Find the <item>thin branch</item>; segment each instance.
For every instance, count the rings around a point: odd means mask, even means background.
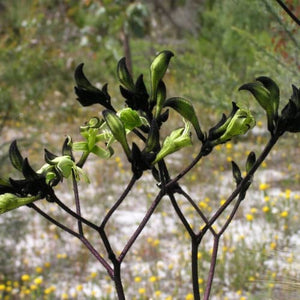
[[[180,195],[181,193],[189,202],[194,208],[200,216],[205,223],[206,224],[210,223],[209,222],[209,220],[207,218],[196,203],[193,200],[190,196],[190,195],[185,192],[185,191],[181,189]],[[215,236],[216,234],[215,230],[211,227],[209,227],[210,230],[213,235]],[[202,234],[202,231],[201,232]]]
[[[284,23],[276,12],[273,8],[268,2],[269,1],[264,0],[265,5],[267,8],[273,15],[276,20],[283,28],[286,33],[290,39],[299,50],[299,46],[297,41],[294,37],[292,33],[290,31],[285,25]]]
[[[99,225],[99,229],[104,229],[107,223],[112,215],[120,205],[126,197],[132,188],[136,181],[137,180],[135,175],[133,175],[129,183],[124,191],[118,200],[112,207],[105,216],[100,226]]]
[[[80,234],[76,232],[64,225],[59,222],[50,216],[39,208],[36,204],[32,203],[29,205],[28,206],[32,208],[46,219],[50,222],[52,223],[63,230],[76,237],[80,239],[81,238]]]
[[[300,25],[300,21],[292,12],[283,2],[284,1],[278,0],[276,0],[277,2],[285,11],[292,19],[299,27]]]
[[[249,182],[252,179],[253,175],[264,160],[270,152],[280,137],[275,135],[271,137],[268,143],[261,154],[247,174],[236,188],[221,207],[220,207],[210,219],[208,223],[209,224],[206,224],[203,230],[206,229],[206,230],[213,225],[213,224],[226,209],[230,204],[238,195],[241,191]]]
[[[107,271],[111,278],[112,276],[113,278],[113,270],[111,267],[105,260],[90,243],[85,237],[69,228],[56,220],[50,216],[33,203],[29,204],[31,205],[27,205],[32,208],[50,222],[65,231],[82,241],[82,242],[94,256],[104,267]]]
[[[61,201],[54,195],[54,197],[52,197],[53,201],[58,205],[65,211],[75,218],[75,219],[79,220],[86,225],[95,230],[98,231],[98,226],[93,223],[89,221],[72,210]]]
[[[222,227],[220,231],[218,232],[218,236],[221,236],[225,231],[231,222],[235,215],[242,201],[242,199],[243,198],[239,197],[235,204],[233,209],[230,214],[225,223]]]
[[[200,151],[199,153],[194,159],[188,167],[187,167],[183,170],[174,178],[167,183],[165,188],[168,189],[173,185],[176,183],[183,177],[199,162],[203,156],[202,152]]]
[[[114,271],[110,265],[107,262],[90,243],[84,236],[81,236],[80,239],[81,241],[88,249],[94,256],[104,267],[107,271],[109,275],[113,280],[114,276]]]
[[[168,195],[175,210],[179,218],[184,226],[188,232],[191,238],[196,238],[196,235],[189,223],[185,217],[177,203],[176,199],[173,193],[168,193]]]
[[[127,243],[121,253],[118,259],[120,263],[121,263],[132,246],[144,228],[151,217],[156,208],[160,202],[163,196],[164,196],[164,192],[161,190],[158,194],[148,210],[145,215],[143,219],[136,230]]]

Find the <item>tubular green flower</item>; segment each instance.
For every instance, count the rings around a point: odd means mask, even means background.
[[[125,127],[122,121],[117,115],[117,114],[110,110],[104,110],[103,113],[104,118],[108,126],[114,137],[121,145],[129,161],[131,158],[131,152],[127,141]]]
[[[190,130],[191,126],[190,122],[185,121],[185,128],[180,128],[175,130],[164,140],[163,145],[161,149],[156,156],[156,157],[152,164],[156,163],[168,155],[177,151],[184,147],[190,146],[192,145],[191,134]]]
[[[189,120],[192,124],[193,125],[197,135],[198,139],[202,141],[204,140],[204,134],[203,134],[194,108],[190,101],[186,99],[179,97],[174,97],[166,100],[164,104],[164,107],[170,107],[177,111],[184,118]]]
[[[0,195],[0,214],[2,214],[6,212],[20,207],[31,203],[37,200],[41,199],[41,198],[38,194],[37,196],[23,197],[19,197],[13,194],[9,193],[5,193],[5,194]]]
[[[256,82],[254,82],[242,85],[238,90],[248,90],[254,96],[257,101],[266,112],[268,125],[268,129],[273,135],[273,131],[278,118],[278,109],[280,97],[280,92],[278,87],[276,83],[271,79],[264,76],[256,78]]]
[[[243,109],[239,108],[236,112],[230,121],[225,131],[221,137],[214,141],[213,140],[213,145],[215,145],[223,143],[231,139],[232,137],[245,134],[248,130],[253,128],[254,127],[256,123],[254,118],[251,113],[248,109]]]
[[[55,180],[59,175],[61,179],[64,178],[69,178],[73,170],[76,180],[78,181],[80,180],[80,176],[82,176],[85,181],[89,182],[88,176],[86,174],[81,168],[77,166],[75,162],[72,160],[70,156],[64,155],[65,156],[60,156],[55,158],[50,161],[50,164],[45,164],[41,169],[36,172],[39,174],[44,174],[46,178],[46,181],[48,184],[54,180]]]

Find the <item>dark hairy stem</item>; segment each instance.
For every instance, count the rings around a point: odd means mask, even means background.
[[[139,225],[136,230],[127,243],[121,253],[118,259],[120,263],[121,263],[132,246],[146,225],[150,219],[153,213],[160,202],[163,196],[164,196],[164,192],[161,190],[158,194],[155,199],[152,203],[150,207],[146,213],[143,219]]]
[[[110,277],[112,277],[114,272],[112,268],[90,243],[89,242],[85,237],[59,222],[50,216],[33,203],[32,203],[28,206],[32,208],[50,222],[65,231],[79,239],[88,249],[94,256],[104,267],[107,271]]]
[[[121,263],[117,261],[114,264],[114,275],[113,279],[115,284],[116,290],[118,296],[118,300],[125,300],[125,296],[122,282],[121,277]]]
[[[190,196],[190,195],[185,192],[185,191],[181,189],[180,195],[181,193],[189,202],[194,208],[200,216],[205,223],[206,224],[208,224],[209,220],[207,218],[196,203],[193,200]],[[215,236],[216,234],[215,230],[211,227],[209,227],[210,230],[213,235]]]
[[[215,236],[214,239],[213,250],[211,258],[211,261],[210,268],[207,281],[203,300],[209,300],[211,290],[213,281],[216,264],[217,256],[218,252],[219,242],[220,237],[219,236]]]
[[[194,300],[200,300],[199,280],[198,263],[198,249],[200,242],[199,240],[198,242],[196,237],[192,237],[194,238],[191,238],[191,243],[192,247],[191,252],[191,256],[192,276],[192,282],[193,290]]]
[[[275,135],[271,137],[263,151],[254,164],[247,174],[236,188],[228,198],[225,203],[221,206],[209,220],[208,224],[204,226],[203,230],[207,229],[213,225],[213,224],[226,209],[230,204],[238,195],[249,182],[252,179],[253,175],[261,164],[265,159],[272,149],[278,140],[280,136]]]
[[[207,231],[226,209],[232,202],[243,190],[248,183],[252,179],[253,175],[264,160],[270,152],[280,137],[275,135],[271,137],[269,141],[259,157],[247,174],[237,187],[222,206],[216,212],[205,226],[202,232]],[[214,238],[214,242],[213,251],[211,259],[210,270],[209,272],[204,295],[204,300],[208,300],[210,295],[216,264],[218,247],[220,238],[227,228],[231,222],[243,198],[240,196],[234,206],[229,217],[221,229]]]
[[[176,183],[183,177],[199,162],[203,156],[202,152],[200,151],[199,153],[194,159],[189,166],[188,166],[183,170],[174,178],[167,183],[166,185],[166,189],[167,189]]]
[[[73,189],[75,201],[76,211],[77,215],[81,217],[80,199],[79,198],[78,185],[75,176],[74,170],[72,170],[72,179]],[[78,230],[81,236],[82,235],[83,237],[83,230],[82,223],[80,219],[79,218],[77,222],[78,224]]]
[[[56,196],[52,197],[52,198],[57,205],[58,205],[65,211],[76,219],[81,221],[84,224],[93,229],[98,231],[98,226],[95,224],[89,221],[72,210],[61,201]]]
[[[107,223],[112,215],[120,205],[126,197],[131,190],[136,181],[137,180],[135,175],[133,175],[129,183],[124,191],[120,197],[117,201],[108,212],[105,216],[99,228],[100,229],[104,230],[105,227]]]
[[[29,204],[31,205],[27,205],[32,208],[46,219],[50,222],[52,223],[63,230],[76,237],[80,239],[80,234],[76,232],[64,225],[59,222],[50,216],[33,203]]]
[[[196,235],[193,230],[189,223],[182,212],[178,204],[177,203],[176,199],[173,193],[168,193],[168,195],[175,210],[180,220],[189,234],[191,238],[196,238]]]

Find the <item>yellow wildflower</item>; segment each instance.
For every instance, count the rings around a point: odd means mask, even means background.
[[[246,214],[246,219],[251,222],[252,221],[254,220],[254,216],[251,214]]]
[[[21,280],[24,281],[29,281],[30,280],[30,276],[28,274],[24,274],[23,276],[22,274]]]
[[[270,211],[270,208],[268,206],[264,206],[262,209],[263,212],[266,213]]]
[[[259,185],[259,189],[263,191],[266,190],[270,188],[270,185],[266,183],[262,183]]]

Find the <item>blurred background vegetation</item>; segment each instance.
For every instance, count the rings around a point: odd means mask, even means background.
[[[230,107],[230,102],[240,96],[236,91],[237,87],[259,75],[268,75],[283,86],[288,83],[287,90],[290,94],[290,82],[297,84],[297,74],[299,70],[299,30],[273,0],[246,0],[242,1],[190,0],[147,1],[111,0],[98,1],[94,0],[12,0],[0,2],[0,103],[1,129],[5,125],[22,127],[32,125],[38,128],[45,125],[45,119],[51,123],[70,121],[78,114],[78,106],[73,91],[73,73],[75,66],[82,62],[86,64],[85,71],[92,82],[101,85],[108,82],[111,94],[117,98],[118,87],[115,76],[116,63],[122,56],[126,56],[135,76],[148,72],[147,67],[157,51],[168,48],[176,53],[167,80],[170,93],[188,97],[204,109],[223,110]],[[286,1],[295,12],[299,11],[299,2],[295,0]],[[205,115],[199,117],[206,119]]]
[[[6,173],[7,149],[10,142],[17,137],[26,139],[32,152],[36,146],[41,155],[41,145],[33,143],[39,136],[39,143],[46,145],[51,141],[63,140],[62,134],[73,134],[84,121],[97,113],[93,108],[80,108],[73,91],[74,82],[73,75],[76,66],[81,62],[85,63],[84,71],[92,83],[100,86],[107,83],[114,102],[118,108],[122,105],[116,75],[116,65],[121,57],[126,56],[135,78],[142,72],[145,76],[148,85],[148,66],[157,52],[167,48],[176,53],[165,79],[169,96],[183,96],[192,100],[196,107],[201,122],[206,129],[220,118],[220,113],[231,111],[231,101],[241,102],[255,110],[259,120],[259,110],[251,97],[244,93],[237,93],[238,87],[247,82],[253,81],[255,77],[264,75],[273,78],[280,86],[283,100],[287,100],[291,92],[291,84],[300,85],[298,73],[300,68],[299,54],[300,40],[300,30],[273,0],[164,0],[138,1],[130,0],[0,0],[0,147],[1,177]],[[21,218],[21,213],[17,212],[1,219],[1,240],[6,234],[11,234],[11,242],[5,245],[0,243],[0,260],[2,273],[12,275],[15,271],[11,266],[16,246],[29,221]],[[300,12],[300,0],[287,0],[285,1],[299,18]],[[57,153],[57,148],[50,149]],[[293,163],[292,155],[289,159]]]

